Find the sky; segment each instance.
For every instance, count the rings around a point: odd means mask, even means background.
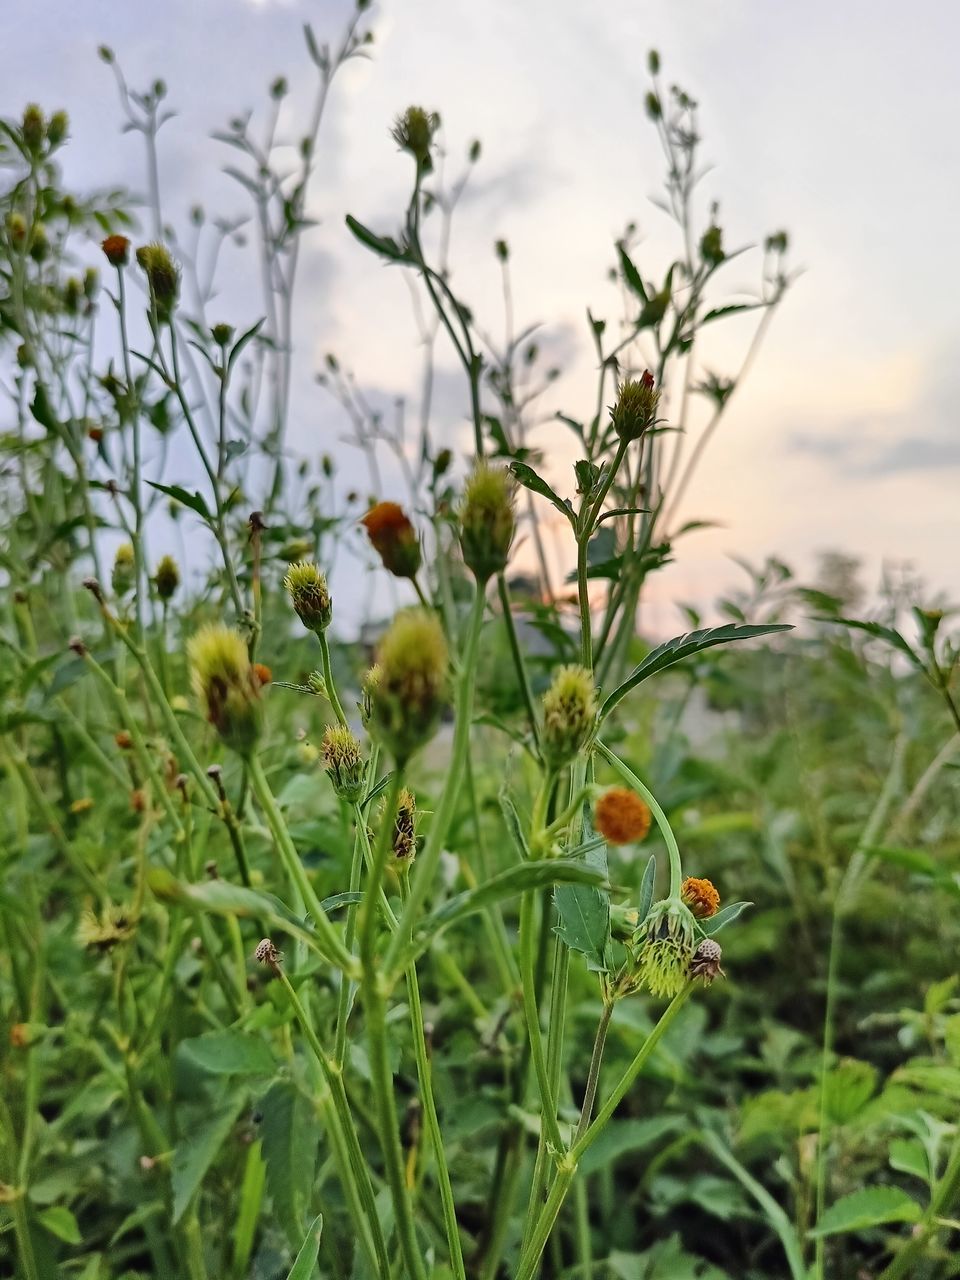
[[[810,0],[799,6],[756,0],[484,0],[385,0],[370,7],[371,57],[343,68],[332,89],[309,208],[320,224],[305,238],[299,305],[291,442],[310,456],[335,448],[347,483],[365,484],[360,457],[339,441],[346,428],[342,412],[313,383],[326,351],[334,350],[377,404],[417,395],[421,355],[406,285],[354,242],[343,225],[348,211],[382,231],[395,229],[409,188],[410,166],[389,137],[389,123],[411,101],[440,110],[451,173],[475,136],[484,149],[454,223],[451,278],[488,332],[502,328],[501,284],[491,244],[508,240],[517,323],[542,323],[541,342],[564,366],[543,403],[547,411],[589,416],[595,388],[584,310],[616,320],[619,307],[606,279],[615,241],[629,220],[639,228],[638,262],[649,277],[663,273],[672,244],[665,217],[652,203],[664,171],[658,142],[643,109],[648,48],[659,49],[666,83],[677,81],[699,100],[707,173],[702,206],[719,199],[726,245],[757,243],[769,230],[789,229],[792,265],[802,269],[685,500],[684,515],[718,525],[689,537],[658,587],[652,625],[669,629],[675,600],[705,604],[740,577],[729,558],[779,555],[809,576],[818,551],[835,548],[864,557],[871,580],[883,561],[911,561],[935,593],[960,594],[955,532],[960,461],[960,393],[956,130],[960,101],[954,54],[960,43],[960,7],[942,0],[918,8],[885,0]],[[263,115],[270,80],[282,73],[291,83],[280,121],[280,135],[297,139],[313,86],[301,25],[309,20],[319,39],[336,39],[349,8],[342,0],[168,0],[152,5],[99,0],[3,0],[8,50],[0,110],[13,115],[31,100],[70,111],[73,141],[63,154],[66,177],[77,186],[124,185],[143,192],[146,175],[139,138],[122,132],[114,80],[95,52],[100,42],[112,45],[133,87],[162,76],[177,114],[161,133],[160,164],[165,216],[185,234],[191,205],[225,216],[244,211],[243,193],[220,172],[228,155],[209,134],[246,109]],[[451,350],[440,346],[437,432],[455,446],[464,442],[464,395]],[[240,253],[224,259],[224,317],[245,326],[258,316]],[[549,422],[537,434],[553,482],[570,492],[571,436]],[[708,365],[732,373],[747,335],[735,327],[708,351]],[[725,270],[732,290],[754,284],[759,261],[747,254]]]

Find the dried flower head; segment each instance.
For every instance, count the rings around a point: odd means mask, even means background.
[[[258,739],[261,727],[262,713],[259,683],[250,664],[246,644],[238,631],[220,624],[212,624],[203,628],[193,636],[188,645],[188,654],[193,690],[209,722],[213,724],[226,744],[242,755],[249,755]]]
[[[398,146],[412,155],[423,172],[428,172],[432,169],[431,148],[434,137],[440,123],[439,115],[435,112],[429,112],[418,106],[411,106],[402,115],[398,116],[392,128],[391,133]]]
[[[408,789],[402,788],[399,794],[393,827],[392,850],[398,871],[409,867],[415,858],[417,847],[416,827],[417,813],[415,797]]]
[[[400,578],[414,578],[419,570],[422,558],[419,537],[413,525],[400,505],[394,502],[379,502],[370,508],[360,522],[364,527],[372,545],[379,555],[384,566],[389,572]]]
[[[480,459],[466,481],[460,509],[460,542],[464,561],[481,585],[505,568],[516,527],[514,504],[516,484],[505,467],[493,466]]]
[[[672,999],[682,990],[688,979],[690,965],[694,955],[695,922],[690,910],[679,901],[668,899],[653,905],[642,927],[639,972],[640,981],[654,997]]]
[[[639,379],[627,379],[619,386],[616,404],[610,408],[611,422],[618,436],[625,441],[636,441],[656,422],[661,392],[656,386],[652,373],[647,369]]]
[[[180,281],[180,270],[166,246],[159,242],[154,242],[136,249],[136,258],[139,265],[146,275],[151,303],[161,321],[169,320],[178,301]]]
[[[89,909],[81,913],[75,935],[77,942],[89,951],[108,952],[119,944],[130,940],[135,933],[137,921],[135,914],[126,906],[107,904],[99,914]]]
[[[325,575],[314,562],[298,561],[288,567],[283,583],[295,610],[304,626],[317,634],[326,630],[332,619],[332,602]]]
[[[543,730],[541,738],[541,747],[545,761],[550,768],[558,769],[570,762],[587,741],[595,726],[597,710],[596,691],[592,673],[576,664],[560,667],[543,698]]]
[[[705,919],[715,915],[720,905],[720,895],[710,880],[691,877],[687,877],[683,882],[681,889],[681,899],[690,909],[695,917],[699,919]]]
[[[153,579],[157,594],[162,601],[169,601],[177,590],[180,582],[180,572],[176,561],[171,555],[163,555],[158,563]]]
[[[283,955],[275,946],[271,939],[265,938],[258,943],[254,953],[254,959],[259,963],[274,967],[282,963]]]
[[[324,767],[337,795],[353,804],[357,803],[363,794],[365,779],[365,766],[360,742],[346,726],[337,725],[326,728],[321,747]]]
[[[690,965],[689,976],[693,978],[703,978],[706,985],[710,985],[717,976],[725,976],[724,972],[721,967],[722,949],[716,941],[708,938],[701,941],[697,948]]]
[[[594,827],[611,844],[622,845],[643,840],[649,832],[651,824],[651,812],[644,800],[632,790],[624,787],[613,787],[604,792],[597,801],[594,814]]]
[[[117,596],[124,596],[133,589],[135,580],[135,554],[132,544],[124,543],[118,547],[115,554],[111,577],[112,589]]]
[[[404,762],[432,736],[446,701],[448,653],[441,626],[435,614],[421,609],[410,609],[398,614],[382,639],[378,654],[379,678],[374,685],[367,684],[371,708],[370,727],[398,762]]]

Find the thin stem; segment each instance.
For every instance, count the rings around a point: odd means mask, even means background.
[[[574,1138],[574,1143],[582,1138],[590,1124],[598,1086],[603,1053],[608,1031],[614,1008],[614,1002],[606,997],[596,1032],[581,1111],[580,1120]]]
[[[347,727],[348,722],[333,679],[331,659],[329,644],[325,630],[318,633],[318,639],[320,646],[322,668],[327,696],[340,726]]]
[[[641,795],[649,806],[667,847],[670,870],[670,881],[669,894],[670,898],[679,898],[683,876],[679,848],[670,824],[662,808],[654,795],[645,785],[599,738],[595,743],[595,749],[620,775],[627,784]]]
[[[524,658],[519,642],[504,572],[497,575],[498,592],[512,657],[517,674],[518,683],[523,699],[532,736],[535,744],[539,743],[539,730],[535,705]]]

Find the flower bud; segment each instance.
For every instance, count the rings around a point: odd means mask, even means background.
[[[724,261],[725,255],[722,242],[722,230],[717,224],[711,224],[701,238],[700,247],[701,255],[705,262],[713,266],[717,266]]]
[[[710,880],[687,877],[681,887],[681,899],[690,909],[693,915],[698,919],[710,918],[716,914],[720,904],[720,895]]]
[[[7,221],[7,231],[12,245],[18,249],[22,249],[26,242],[28,229],[26,220],[21,213],[14,212],[9,215]]]
[[[420,609],[411,609],[398,614],[382,639],[378,653],[379,679],[373,684],[367,681],[371,712],[371,729],[399,763],[403,763],[432,737],[446,702],[448,652],[440,623],[433,613]]]
[[[66,138],[69,128],[69,118],[66,110],[58,110],[52,114],[47,125],[47,140],[52,147],[59,146]]]
[[[634,791],[624,787],[614,787],[607,790],[597,801],[594,814],[594,826],[609,844],[623,845],[643,840],[649,832],[651,824],[651,812],[644,800]]]
[[[304,626],[317,634],[326,630],[332,620],[332,603],[325,575],[314,562],[298,561],[288,567],[283,584],[289,595],[294,608]]]
[[[135,581],[135,556],[133,546],[127,542],[119,546],[116,551],[111,576],[111,585],[114,592],[117,596],[123,596],[127,594],[133,589]]]
[[[161,600],[165,602],[170,600],[178,588],[180,581],[180,575],[177,563],[171,555],[163,555],[157,565],[154,577],[154,583],[157,594]]]
[[[647,369],[639,380],[626,380],[619,388],[617,402],[610,410],[611,421],[620,440],[631,441],[639,439],[656,421],[661,392],[655,386],[653,375]]]
[[[551,769],[559,769],[569,763],[586,743],[595,726],[597,710],[596,693],[592,673],[574,664],[559,668],[550,687],[543,697],[543,729],[541,737],[541,748],[545,762]]]
[[[348,728],[337,725],[326,728],[322,743],[322,755],[324,767],[337,795],[352,804],[358,803],[363,794],[366,770],[360,742]]]
[[[136,260],[147,277],[151,305],[161,321],[169,321],[178,300],[180,280],[180,271],[166,246],[158,242],[154,242],[136,249]]]
[[[480,460],[466,482],[460,510],[460,542],[464,561],[481,585],[505,568],[516,525],[514,506],[515,484],[511,475],[505,468],[491,466]]]
[[[126,266],[129,260],[129,252],[130,242],[128,238],[120,234],[114,234],[106,237],[102,242],[101,247],[109,263],[116,268]]]
[[[29,247],[29,254],[34,261],[39,263],[45,260],[49,251],[49,242],[45,226],[40,222],[36,222],[32,230]]]
[[[654,905],[642,926],[639,971],[640,980],[654,997],[672,999],[684,988],[688,979],[690,966],[694,956],[695,922],[691,912],[679,901],[667,899]]]
[[[259,683],[251,667],[246,644],[238,631],[219,624],[213,624],[203,628],[193,636],[188,645],[188,656],[194,693],[207,719],[216,729],[225,743],[241,755],[249,755],[260,735],[262,712]]]
[[[89,267],[85,269],[83,279],[83,290],[86,301],[91,302],[95,300],[99,292],[100,286],[100,273],[98,269],[94,267]]]
[[[413,525],[399,504],[392,502],[379,502],[370,508],[360,522],[364,527],[371,543],[378,553],[385,568],[399,578],[415,578],[421,564],[421,551],[419,537]]]
[[[213,339],[219,346],[224,347],[229,346],[232,341],[234,334],[234,327],[226,323],[218,323],[213,326],[211,330],[211,335]]]
[[[42,109],[36,104],[29,104],[24,111],[22,119],[22,132],[24,143],[30,152],[38,153],[43,143],[46,125]]]
[[[434,136],[440,122],[438,114],[434,112],[428,112],[419,106],[411,106],[402,115],[397,118],[391,132],[399,147],[413,156],[419,168],[428,173],[432,167],[432,161],[430,153]]]

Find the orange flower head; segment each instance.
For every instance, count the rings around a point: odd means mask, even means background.
[[[400,505],[394,502],[384,501],[374,505],[361,520],[372,545],[379,555],[384,566],[389,572],[400,578],[414,578],[422,563],[419,538],[413,525]]]
[[[632,790],[622,787],[614,787],[607,790],[597,801],[594,816],[595,827],[610,844],[622,845],[643,840],[649,832],[651,824],[651,813],[643,799]]]
[[[687,877],[683,882],[681,888],[681,899],[690,909],[694,916],[700,919],[706,919],[716,914],[720,904],[720,895],[710,880],[706,879]]]
[[[129,252],[130,242],[128,238],[119,234],[114,234],[106,237],[102,242],[101,247],[109,263],[113,266],[118,268],[127,265],[129,258]]]
[[[262,663],[254,663],[252,667],[253,673],[261,687],[268,685],[272,682],[272,673],[270,668],[266,665]]]

